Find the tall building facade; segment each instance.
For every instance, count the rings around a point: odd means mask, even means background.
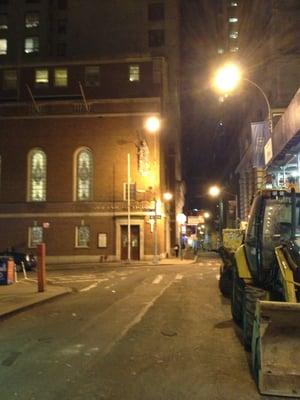
[[[0,120],[0,156],[1,164],[0,223],[1,227],[0,248],[11,246],[22,249],[34,249],[41,240],[47,244],[48,262],[116,260],[121,259],[149,259],[156,255],[166,256],[176,239],[175,214],[182,210],[184,197],[181,173],[180,141],[179,78],[179,4],[177,0],[154,1],[146,0],[118,0],[112,9],[111,2],[92,0],[0,0]],[[161,122],[160,129],[154,133],[145,126],[148,117],[158,117]],[[173,202],[167,206],[163,200],[164,191],[173,193]]]

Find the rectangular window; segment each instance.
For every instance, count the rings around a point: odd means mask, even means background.
[[[76,226],[75,239],[75,246],[78,248],[88,248],[90,243],[90,227],[86,225]]]
[[[139,65],[130,65],[129,68],[129,81],[131,82],[140,81],[140,69]]]
[[[238,31],[232,31],[234,32],[230,32],[229,37],[232,39],[237,39],[238,37]]]
[[[98,66],[88,66],[86,67],[85,68],[85,86],[90,87],[92,87],[99,86],[100,82],[100,67]]]
[[[237,23],[238,22],[238,18],[236,17],[229,17],[229,23]]]
[[[57,44],[57,56],[65,56],[66,54],[66,50],[67,48],[66,43],[61,42]]]
[[[149,42],[149,47],[159,47],[163,46],[165,41],[164,34],[164,30],[162,29],[158,29],[154,30],[150,30],[148,34],[149,34],[149,38],[148,36]]]
[[[0,39],[0,55],[6,55],[7,53],[7,39],[2,39],[4,38]]]
[[[48,69],[37,69],[35,72],[35,82],[36,86],[48,86],[49,82],[49,73]]]
[[[39,52],[39,37],[35,37],[37,36],[33,37],[29,37],[25,39],[25,45],[24,52],[27,54],[35,54]]]
[[[17,86],[17,71],[15,70],[4,70],[3,73],[3,90],[16,90]]]
[[[7,30],[8,28],[8,15],[6,14],[0,14],[0,30]]]
[[[164,4],[160,2],[161,3],[157,3],[149,4],[148,7],[148,20],[151,21],[157,21],[164,20],[165,15],[164,14]]]
[[[136,183],[131,183],[130,186],[130,199],[132,200],[136,200]],[[123,196],[123,200],[126,201],[128,200],[128,184],[126,183],[124,183],[124,189]]]
[[[25,16],[25,27],[28,28],[35,28],[39,27],[40,21],[40,16],[38,12],[27,12]]]
[[[29,227],[29,235],[28,246],[29,248],[33,248],[37,247],[37,245],[43,242],[43,228],[40,226],[31,226],[33,227]]]
[[[54,86],[57,87],[66,87],[68,84],[68,70],[65,68],[56,68],[54,71]]]
[[[63,19],[58,19],[57,24],[57,33],[62,34],[66,34],[67,32],[67,19],[65,18],[61,18]]]

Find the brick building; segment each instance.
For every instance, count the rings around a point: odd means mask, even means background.
[[[118,7],[111,8],[111,2],[63,0],[0,0],[0,157],[1,162],[0,217],[0,248],[11,246],[20,249],[33,249],[40,240],[47,244],[48,262],[116,260],[128,258],[127,237],[129,221],[131,228],[131,259],[151,259],[156,251],[154,244],[157,231],[157,253],[164,257],[176,239],[175,215],[183,207],[183,188],[180,164],[180,117],[178,99],[179,50],[179,6],[176,0],[156,1],[138,0],[118,1]],[[161,118],[161,128],[155,135],[146,129],[145,122],[150,115]],[[173,192],[174,199],[170,205],[163,204],[164,191]]]

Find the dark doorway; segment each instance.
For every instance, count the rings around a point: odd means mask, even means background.
[[[139,260],[140,258],[140,227],[137,225],[131,225],[131,259],[134,260]],[[126,225],[121,225],[121,259],[123,260],[127,260],[128,258],[128,250],[127,246],[128,240],[128,226]]]

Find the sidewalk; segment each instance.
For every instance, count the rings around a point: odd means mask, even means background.
[[[47,285],[45,292],[38,292],[37,286],[37,282],[35,280],[27,279],[23,279],[10,285],[0,285],[0,319],[8,315],[19,311],[27,308],[35,304],[43,302],[51,299],[71,292],[71,289],[64,287],[51,285]]]

